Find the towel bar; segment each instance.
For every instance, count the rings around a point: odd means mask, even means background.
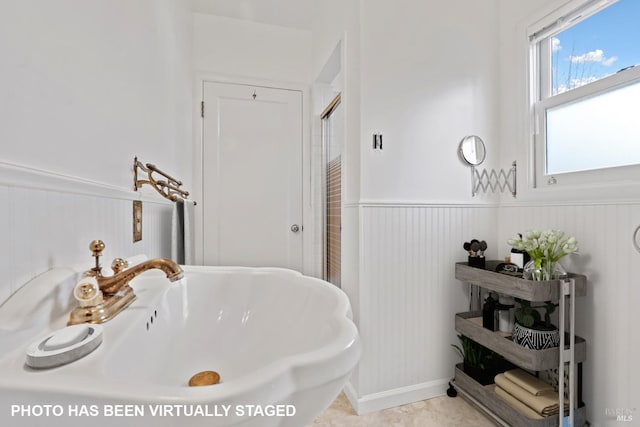
[[[190,193],[187,191],[180,188],[183,183],[158,168],[154,164],[148,163],[144,164],[138,160],[137,155],[134,159],[133,167],[134,181],[134,192],[141,188],[145,184],[150,184],[159,194],[168,199],[175,202],[182,201],[186,201]],[[138,168],[147,174],[148,179],[138,179]],[[156,180],[151,174],[156,173],[167,179],[165,180]],[[196,205],[195,200],[192,204]]]

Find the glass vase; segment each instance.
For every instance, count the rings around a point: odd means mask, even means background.
[[[568,277],[566,271],[559,262],[552,262],[540,259],[536,259],[528,262],[523,269],[523,278],[528,280],[541,281],[559,279]]]

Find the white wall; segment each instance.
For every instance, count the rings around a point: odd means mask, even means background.
[[[187,0],[99,0],[90,2],[67,0],[53,2],[40,0],[26,2],[10,0],[0,5],[0,154],[0,227],[3,280],[0,284],[0,302],[30,278],[54,266],[85,263],[91,265],[87,247],[91,239],[100,238],[107,244],[108,258],[146,253],[152,256],[168,256],[168,218],[172,205],[153,192],[144,197],[143,242],[132,244],[131,200],[142,197],[132,191],[132,161],[136,153],[143,162],[153,163],[189,184],[192,140],[191,121],[192,70],[191,53],[191,17]]]
[[[321,159],[320,122],[320,114],[328,104],[334,88],[340,88],[344,117],[344,144],[342,152],[342,188],[341,287],[350,299],[356,325],[361,329],[361,265],[360,261],[361,209],[358,204],[360,197],[360,62],[360,0],[328,0],[321,2],[314,2],[313,17],[312,73],[315,84],[330,86],[329,90],[317,90],[312,119],[315,131],[313,135],[316,152],[315,161],[319,164]],[[347,388],[349,397],[354,407],[358,408],[360,394],[360,368],[356,368]],[[323,72],[330,62],[338,63],[339,70],[327,73]],[[332,58],[335,52],[340,58]],[[338,78],[332,82],[336,73]]]
[[[343,42],[344,97],[346,101],[345,170],[346,189],[343,198],[343,289],[349,295],[364,346],[362,358],[346,392],[359,414],[443,394],[452,372],[450,343],[454,343],[453,314],[464,309],[466,297],[462,285],[453,278],[454,262],[466,258],[461,244],[474,236],[495,242],[495,197],[491,195],[471,200],[470,170],[458,160],[457,143],[467,134],[480,134],[488,144],[488,166],[497,163],[497,71],[497,1],[491,0],[480,2],[458,1],[434,4],[405,0],[398,2],[367,0],[317,6],[313,37],[315,72],[320,71],[339,41]],[[371,135],[375,130],[384,134],[384,150],[371,150]],[[487,207],[475,207],[472,202],[483,203]]]
[[[311,32],[213,15],[194,13],[194,51],[195,67],[198,72],[214,73],[220,75],[290,83],[303,83],[308,84],[311,80]]]
[[[634,364],[640,356],[640,344],[633,329],[639,322],[638,311],[632,302],[639,300],[636,266],[640,260],[640,255],[632,246],[633,231],[640,223],[640,191],[637,185],[592,185],[575,188],[531,188],[530,180],[527,104],[527,68],[528,46],[525,30],[528,26],[568,2],[564,0],[500,0],[500,54],[501,108],[499,126],[502,162],[518,159],[518,199],[504,198],[500,209],[498,232],[499,253],[508,252],[506,240],[520,231],[535,228],[559,228],[579,239],[580,253],[562,261],[567,270],[585,273],[588,278],[588,294],[577,302],[577,332],[587,340],[587,359],[584,365],[584,400],[587,406],[587,419],[595,426],[612,426],[620,424],[605,413],[607,409],[636,410],[640,401],[640,392],[636,386],[640,381],[640,372]]]
[[[462,285],[453,278],[454,263],[465,259],[462,243],[473,237],[495,242],[495,208],[491,207],[492,195],[471,199],[470,171],[457,157],[458,142],[467,134],[481,135],[487,146],[489,167],[497,163],[497,76],[497,1],[462,1],[427,3],[404,0],[399,2],[367,1],[362,3],[361,28],[361,169],[360,200],[362,205],[360,280],[360,328],[365,349],[359,369],[359,411],[364,412],[442,394],[452,375],[450,343],[454,343],[453,319],[455,312],[466,310],[466,298]],[[383,151],[371,149],[371,135],[375,132],[383,133]],[[485,209],[473,204],[489,204]]]
[[[146,0],[131,2],[126,0],[82,2],[74,0],[48,1],[40,0],[26,2],[11,0],[0,5],[0,66],[2,70],[0,115],[2,122],[0,129],[0,160],[129,188],[132,181],[129,172],[135,153],[145,162],[151,162],[178,175],[182,175],[190,158],[191,77],[190,38],[187,3],[182,0]]]
[[[456,156],[458,144],[465,135],[476,134],[483,138],[487,147],[487,160],[483,166],[496,166],[499,155],[496,125],[498,118],[498,32],[497,2],[493,0],[474,1],[458,0],[443,2],[419,2],[411,0],[392,1],[366,1],[362,3],[362,76],[361,97],[362,119],[361,127],[362,171],[361,196],[362,200],[415,201],[446,201],[467,202],[471,200],[470,171]],[[371,139],[373,132],[383,133],[383,151],[372,150]]]
[[[360,91],[361,74],[360,69],[360,2],[356,0],[329,0],[321,2],[314,2],[313,14],[314,18],[312,30],[312,75],[315,82],[336,48],[340,45],[341,63],[340,82],[336,85],[342,88],[342,102],[345,118],[345,133],[344,137],[345,145],[343,153],[343,204],[347,205],[358,202],[360,198],[360,110],[361,106]],[[320,118],[313,116],[316,121]],[[315,114],[319,115],[321,109]]]

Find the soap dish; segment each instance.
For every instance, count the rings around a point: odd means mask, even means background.
[[[102,343],[102,326],[90,324],[79,324],[63,328],[52,333],[45,338],[32,343],[27,349],[26,354],[26,363],[29,367],[41,369],[55,367],[70,363],[87,355],[96,349]]]

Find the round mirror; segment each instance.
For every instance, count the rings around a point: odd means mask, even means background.
[[[486,156],[486,152],[484,143],[480,137],[473,135],[465,136],[461,141],[459,145],[459,156],[468,164],[474,166],[480,165],[484,160]]]

